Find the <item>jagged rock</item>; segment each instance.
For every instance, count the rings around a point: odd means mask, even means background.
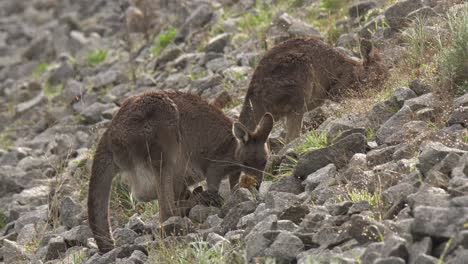
[[[135,240],[138,235],[136,232],[130,229],[126,228],[116,228],[113,233],[113,238],[114,236],[116,246],[120,246],[129,244],[133,244]]]
[[[191,220],[199,223],[203,223],[210,215],[216,215],[219,213],[220,209],[215,207],[209,207],[201,205],[196,205],[190,210],[189,217]]]
[[[396,257],[388,257],[382,258],[378,257],[380,258],[376,258],[373,263],[376,264],[404,264],[406,263],[404,259]]]
[[[445,207],[449,207],[450,203],[450,195],[444,190],[440,188],[433,187],[429,185],[425,185],[420,187],[420,189],[415,193],[407,196],[407,201],[410,208],[414,209],[420,206],[426,206]]]
[[[401,184],[394,185],[382,192],[381,197],[384,204],[387,208],[389,208],[394,205],[397,205],[401,203],[406,200],[406,197],[411,194],[415,191],[415,189],[411,184],[405,183],[399,183]]]
[[[220,216],[218,217],[224,218],[227,213],[234,207],[242,202],[249,201],[254,201],[254,197],[250,191],[244,188],[240,188],[236,190],[229,196],[229,197],[227,201],[226,201],[218,215]]]
[[[66,197],[61,201],[59,210],[60,214],[60,217],[62,224],[69,228],[79,225],[82,220],[83,216],[80,214],[84,211],[83,210],[82,206],[74,201],[71,197]]]
[[[223,78],[219,75],[215,74],[216,75],[210,75],[193,81],[190,86],[191,88],[189,89],[193,90],[199,94],[206,90],[219,85],[223,83],[222,82]]]
[[[361,244],[366,243],[370,241],[379,241],[384,232],[384,228],[379,224],[359,214],[351,215],[351,224],[348,231],[350,236],[355,239]]]
[[[279,220],[278,223],[277,229],[283,231],[293,232],[297,230],[298,230],[299,227],[293,222],[289,220]]]
[[[389,147],[385,147],[377,149],[371,150],[371,151],[367,153],[366,159],[369,165],[370,166],[374,166],[382,164],[388,162],[392,160],[392,156],[398,146],[387,146]]]
[[[223,220],[217,215],[209,215],[205,221],[206,225],[207,223],[209,227],[212,228],[220,226]]]
[[[369,11],[377,6],[376,2],[374,1],[360,1],[356,3],[349,7],[348,12],[349,16],[353,18],[357,18],[358,17],[364,15]]]
[[[429,18],[438,15],[436,11],[433,8],[426,6],[423,7],[418,9],[411,12],[407,15],[407,19],[412,20],[419,17]]]
[[[413,242],[409,247],[409,257],[408,262],[411,263],[415,263],[419,262],[417,260],[420,255],[425,255],[425,254],[429,255],[431,253],[433,244],[431,238],[429,237],[424,237],[421,239]]]
[[[389,26],[395,30],[400,30],[409,23],[409,19],[407,17],[408,14],[422,7],[422,2],[419,0],[408,0],[404,1],[401,1],[393,5],[386,9],[385,13],[385,17]]]
[[[30,261],[27,256],[26,254],[26,250],[15,242],[4,238],[3,243],[3,261],[6,263],[16,263],[14,264],[30,263]]]
[[[159,55],[155,63],[155,69],[157,69],[165,65],[169,62],[175,61],[182,53],[182,49],[179,47],[175,45],[168,45]]]
[[[227,246],[230,244],[229,240],[220,235],[219,235],[215,233],[209,233],[207,237],[206,241],[212,246],[218,245],[222,247],[223,246]]]
[[[448,120],[447,123],[450,127],[452,125],[459,124],[463,126],[463,127],[467,127],[468,121],[468,107],[458,107],[453,111]]]
[[[454,153],[460,155],[464,154],[465,151],[453,148],[448,147],[439,142],[428,142],[425,144],[423,144],[421,153],[419,157],[419,162],[416,166],[423,175],[424,175],[435,165],[441,161],[450,153]]]
[[[348,133],[353,133],[353,131],[358,131],[363,128],[367,127],[369,120],[365,117],[360,116],[356,115],[348,115],[338,119],[332,118],[328,119],[320,125],[320,126],[317,130],[318,133],[326,133],[328,138],[329,142],[333,142],[337,141],[339,137],[342,138],[344,133],[348,131]]]
[[[161,224],[161,228],[164,235],[168,236],[169,235],[173,235],[182,236],[192,231],[193,227],[193,225],[191,221],[187,218],[183,218],[178,216],[173,216],[168,219],[163,223]]]
[[[274,211],[282,212],[291,206],[297,203],[299,203],[299,198],[295,195],[290,193],[280,192],[270,192],[266,195],[265,200],[265,202],[266,208],[276,210]]]
[[[229,211],[224,218],[221,224],[221,226],[225,232],[232,230],[237,226],[237,224],[242,217],[255,211],[256,205],[254,202],[250,201],[246,201],[239,204],[238,204],[231,209]]]
[[[21,230],[25,225],[30,224],[34,224],[45,223],[47,219],[47,206],[41,206],[35,210],[23,213],[20,216],[16,221],[14,226],[16,233],[20,233]]]
[[[216,36],[209,40],[205,48],[205,52],[212,52],[223,53],[223,51],[226,46],[229,43],[231,36],[229,33],[223,33]]]
[[[142,234],[143,233],[145,228],[145,224],[144,222],[138,214],[133,214],[129,219],[125,227],[134,231],[138,234]]]
[[[408,106],[404,106],[396,113],[384,123],[382,125],[376,132],[376,139],[379,144],[381,144],[385,143],[386,139],[396,132],[400,130],[403,125],[408,122],[412,120],[413,112]]]
[[[268,191],[277,192],[284,192],[288,193],[297,194],[301,193],[304,191],[304,187],[302,186],[301,181],[299,178],[292,176],[288,176],[290,177],[284,177],[277,182],[272,184]]]
[[[264,233],[275,228],[277,224],[277,215],[270,215],[255,225],[255,226],[250,232],[250,233],[245,236],[246,250],[246,258],[249,263],[254,257],[263,256],[266,248],[271,244],[270,240],[264,237]]]
[[[407,100],[417,97],[416,93],[412,90],[409,88],[405,87],[401,87],[394,90],[395,98],[400,107],[403,106],[404,102]]]
[[[277,261],[281,262],[290,262],[294,260],[298,254],[302,252],[304,248],[302,241],[296,236],[288,232],[280,232],[273,243],[264,251],[265,256],[274,257]]]
[[[368,114],[368,118],[372,127],[372,128],[377,129],[388,120],[397,112],[398,112],[401,107],[399,105],[395,97],[396,96],[394,96],[389,99],[379,103],[373,106]]]
[[[33,241],[37,236],[37,230],[39,227],[36,228],[36,225],[34,224],[26,224],[21,230],[16,239],[16,242],[22,245],[26,245],[33,242]]]
[[[67,248],[66,244],[63,237],[58,236],[50,239],[47,246],[47,252],[46,250],[45,260],[51,260],[56,259],[60,257],[66,252]]]
[[[98,91],[99,89],[104,88],[111,85],[114,85],[128,81],[128,77],[119,72],[115,70],[109,69],[109,70],[102,72],[98,73],[97,75],[93,76],[86,77],[84,83],[89,84],[92,88],[94,91]]]
[[[321,206],[316,206],[311,208],[310,209],[310,213],[306,215],[300,225],[301,229],[300,232],[306,233],[317,232],[320,226],[322,226],[326,220],[330,217],[331,217],[328,211],[325,207]]]
[[[422,254],[418,256],[417,257],[413,263],[416,264],[434,264],[438,263],[439,259],[436,258],[432,256],[426,254]]]
[[[300,158],[293,174],[297,177],[304,179],[308,175],[329,164],[332,163],[338,168],[344,167],[355,153],[364,153],[367,143],[364,135],[357,133],[348,136],[325,148],[311,151],[307,153]]]
[[[68,246],[83,246],[87,245],[88,241],[89,238],[93,237],[92,231],[91,230],[88,225],[80,225],[74,227],[70,230],[64,232],[60,234],[64,239]]]
[[[305,187],[305,191],[310,192],[317,188],[319,186],[323,187],[327,187],[333,183],[334,182],[334,178],[336,174],[336,166],[333,164],[328,164],[328,165],[318,170],[307,176],[307,177],[302,183]]]
[[[288,39],[296,37],[300,37],[311,36],[321,38],[320,33],[316,29],[300,20],[293,17],[287,13],[282,13],[275,19],[270,27],[266,30],[267,40],[272,46],[277,44]]]
[[[328,210],[332,216],[344,215],[348,214],[348,211],[351,206],[352,208],[353,202],[349,201],[345,201],[339,203],[333,204],[326,206]]]
[[[411,82],[410,81],[409,88],[412,89],[416,94],[416,95],[420,96],[427,93],[430,93],[432,89],[430,86],[423,83],[419,80],[415,80]]]
[[[109,109],[110,109],[114,108],[115,104],[105,104],[97,102],[96,102],[91,105],[85,108],[80,114],[80,115],[83,119],[82,120],[83,124],[94,124],[102,120],[103,116],[103,112]]]
[[[294,205],[290,207],[289,207],[282,212],[279,216],[280,221],[281,220],[289,220],[296,224],[300,224],[302,220],[310,211],[307,205]]]
[[[202,27],[209,22],[212,18],[214,14],[212,10],[211,5],[206,3],[203,3],[198,5],[196,8],[185,21],[184,23],[177,32],[176,37],[175,35],[174,41],[177,43],[183,42],[188,36],[191,32],[198,29]]]
[[[463,224],[458,222],[463,220],[463,216],[468,215],[468,209],[462,208],[445,208],[425,206],[419,206],[414,209],[414,221],[411,226],[411,231],[414,235],[425,236],[430,236],[434,238],[447,239],[455,236]]]
[[[364,200],[365,201],[358,201],[352,204],[353,205],[349,208],[348,213],[349,215],[358,214],[365,211],[369,211],[370,210],[370,206],[369,202]]]
[[[128,260],[132,263],[137,264],[143,264],[147,262],[148,258],[148,256],[143,252],[139,250],[135,250],[131,255]]]
[[[209,61],[206,64],[207,69],[211,70],[212,72],[219,73],[227,69],[231,66],[231,63],[224,57],[219,57],[221,58],[216,58]]]
[[[425,108],[435,108],[437,100],[433,93],[427,93],[417,97],[407,100],[404,102],[404,106],[408,106],[412,111],[416,111]]]
[[[73,65],[70,61],[63,61],[58,67],[52,70],[48,79],[48,81],[52,84],[61,84],[65,82],[69,79],[73,77],[74,77],[75,73]]]
[[[75,101],[79,99],[85,92],[86,91],[84,85],[80,82],[76,80],[72,79],[68,79],[65,84],[62,92],[60,96],[65,102],[70,103]]]
[[[345,241],[350,239],[350,235],[347,229],[347,226],[345,225],[339,227],[335,226],[328,226],[324,225],[326,226],[321,227],[315,235],[314,233],[313,240],[312,240],[315,244],[319,244],[321,248],[328,248],[342,243]]]
[[[451,172],[457,165],[460,159],[460,155],[453,153],[449,153],[438,163],[429,170],[426,174],[426,182],[436,187],[440,187],[445,188],[447,187],[450,179],[449,176]]]

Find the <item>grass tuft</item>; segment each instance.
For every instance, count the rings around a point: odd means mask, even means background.
[[[90,54],[89,54],[86,56],[88,65],[94,67],[102,63],[106,58],[108,51],[107,49],[102,50],[98,49],[96,50]]]
[[[43,88],[44,96],[50,100],[62,94],[63,88],[64,88],[64,84],[62,83],[54,85],[49,83],[45,83]]]
[[[295,152],[299,157],[313,150],[323,148],[328,146],[329,144],[328,139],[326,133],[309,133],[311,134],[307,134],[304,138],[304,143],[299,145],[295,147]]]
[[[164,48],[170,44],[173,40],[177,34],[177,30],[175,28],[171,28],[162,32],[157,36],[155,37],[154,42],[154,46],[152,49],[152,55],[154,56],[158,56]]]
[[[8,221],[6,216],[2,210],[0,210],[0,230],[5,227]]]

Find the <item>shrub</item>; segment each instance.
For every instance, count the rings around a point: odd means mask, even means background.
[[[177,31],[174,27],[169,29],[162,32],[157,36],[155,37],[154,42],[154,46],[152,50],[152,55],[155,56],[159,55],[162,50],[168,45],[172,42],[176,35]]]
[[[89,65],[93,67],[96,66],[104,61],[107,55],[108,50],[106,49],[102,50],[98,49],[96,50],[90,54],[89,54],[86,56],[88,64]]]

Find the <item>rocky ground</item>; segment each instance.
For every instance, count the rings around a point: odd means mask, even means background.
[[[462,1],[450,0],[362,1],[302,0],[176,1],[32,0],[0,1],[0,211],[0,263],[359,263],[468,263],[468,98],[466,68],[467,52],[457,48],[457,40],[468,41],[468,5]],[[118,178],[114,183],[110,204],[116,249],[100,256],[86,220],[87,183],[96,142],[122,101],[129,96],[151,89],[172,89],[196,93],[223,109],[229,117],[237,118],[244,93],[253,70],[266,49],[283,40],[298,36],[317,36],[350,56],[359,57],[358,37],[372,38],[389,73],[377,84],[345,96],[338,102],[327,101],[323,106],[306,114],[304,135],[284,147],[282,143],[283,123],[276,124],[271,141],[274,153],[260,191],[241,188],[230,194],[225,185],[221,191],[225,200],[221,208],[196,205],[186,218],[174,217],[159,225],[156,202],[138,204]]]

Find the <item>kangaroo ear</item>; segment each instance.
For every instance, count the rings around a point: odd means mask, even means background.
[[[257,126],[256,131],[255,129],[255,134],[258,138],[263,140],[266,141],[273,127],[274,121],[272,114],[267,112],[262,118]]]
[[[247,143],[250,137],[248,129],[245,126],[238,122],[235,122],[233,125],[233,134],[237,139],[245,144],[246,143]]]

